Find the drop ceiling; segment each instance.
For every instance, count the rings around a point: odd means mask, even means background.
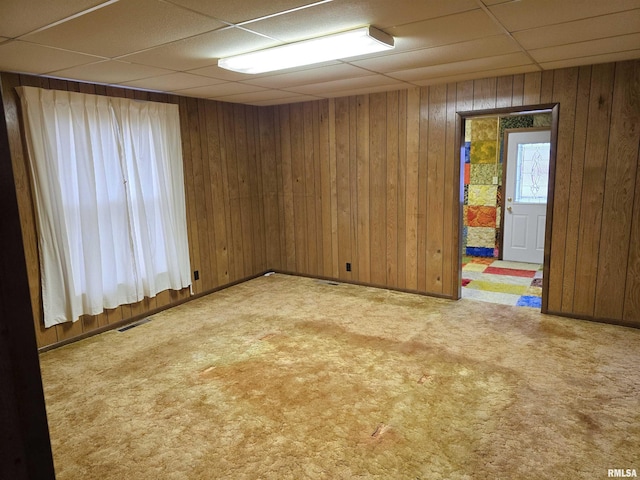
[[[306,0],[108,0],[1,0],[0,5],[0,71],[8,71],[256,105],[270,105],[399,89],[462,80],[640,58],[640,0],[326,0],[313,2]],[[392,51],[259,75],[238,74],[217,67],[218,58],[241,53],[370,24],[394,36],[397,47]]]

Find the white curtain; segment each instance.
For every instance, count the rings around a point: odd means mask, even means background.
[[[34,187],[39,241],[45,326],[76,320],[83,314],[99,314],[105,309],[139,301],[168,289],[178,290],[191,285],[178,105],[25,87],[19,87]]]

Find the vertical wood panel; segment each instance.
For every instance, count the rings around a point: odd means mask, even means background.
[[[267,203],[267,197],[265,193],[264,179],[265,177],[262,159],[263,152],[260,135],[260,123],[259,111],[261,110],[256,107],[252,107],[252,112],[254,120],[254,140],[256,152],[256,160],[255,158],[256,169],[255,176],[258,183],[258,196],[254,195],[254,210],[255,226],[259,227],[258,238],[258,247],[260,252],[259,256],[258,263],[255,267],[257,272],[263,272],[270,268],[267,256],[267,227],[264,213]],[[252,276],[256,272],[251,272]]]
[[[371,282],[378,285],[384,285],[387,279],[386,274],[386,225],[387,221],[386,212],[387,177],[385,159],[386,155],[387,105],[385,93],[371,94],[370,101],[370,219],[371,251]]]
[[[457,93],[455,84],[448,84],[446,95],[446,128],[444,170],[445,168],[444,189],[444,208],[443,217],[444,221],[443,242],[443,271],[442,276],[443,294],[454,297],[458,294],[456,285],[459,281],[461,264],[459,256],[460,249],[459,226],[459,204],[460,192],[454,186],[447,195],[448,186],[459,184],[460,174],[460,154],[457,140],[460,134],[456,113]]]
[[[252,138],[248,131],[247,112],[248,107],[240,104],[234,104],[231,109],[234,122],[234,136],[235,140],[234,151],[236,155],[235,162],[237,177],[237,204],[232,200],[232,205],[236,205],[240,226],[239,233],[242,239],[241,243],[236,241],[238,257],[242,259],[241,267],[237,271],[236,280],[246,277],[248,272],[253,271],[253,235],[249,178],[250,165],[249,142]]]
[[[206,100],[199,99],[197,104],[198,106],[198,122],[199,128],[203,130],[199,133],[200,143],[200,152],[204,201],[200,206],[199,211],[204,212],[206,222],[199,221],[199,227],[205,230],[206,243],[203,248],[207,251],[207,262],[203,267],[203,281],[202,285],[205,290],[211,289],[218,284],[218,275],[216,258],[215,239],[215,228],[213,220],[207,214],[213,210],[213,203],[212,180],[210,172],[210,163],[209,152],[215,148],[215,138],[210,145],[207,124]]]
[[[263,271],[266,267],[264,263],[264,230],[263,207],[264,203],[262,187],[262,177],[261,164],[258,157],[259,141],[256,108],[252,106],[246,106],[245,113],[246,117],[247,139],[247,168],[246,177],[248,201],[245,202],[245,214],[249,219],[251,250],[250,248],[251,263],[251,267],[244,272],[245,277],[251,274],[249,272]]]
[[[524,74],[524,81],[523,104],[526,105],[535,105],[540,104],[540,96],[541,90],[542,76],[541,72],[532,72]]]
[[[540,95],[540,103],[544,104],[549,103],[552,101],[554,82],[554,70],[545,70],[542,74],[541,80]]]
[[[286,257],[285,268],[289,271],[296,271],[296,247],[294,203],[293,180],[291,150],[291,136],[290,111],[288,106],[285,106],[280,109],[280,126],[282,175],[285,222],[285,243]]]
[[[398,245],[397,241],[398,223],[398,146],[399,140],[398,136],[399,108],[398,103],[400,94],[396,91],[387,93],[387,99],[386,130],[387,134],[386,143],[386,158],[387,162],[386,175],[386,269],[386,285],[398,288]]]
[[[315,220],[315,242],[317,251],[315,268],[316,270],[316,275],[322,275],[324,270],[324,251],[323,234],[324,226],[323,222],[321,173],[322,163],[320,147],[320,103],[315,101],[312,105],[312,121],[313,143],[313,166],[314,172],[312,180],[313,181]]]
[[[189,235],[188,235],[190,254],[190,261],[192,270],[196,270],[200,267],[199,244],[198,239],[197,218],[195,192],[192,163],[191,158],[190,135],[186,134],[181,136],[183,155],[183,164],[185,181],[186,199],[187,219]],[[190,132],[187,103],[187,98],[180,98],[180,120],[182,132]],[[198,293],[201,282],[193,280],[193,289],[194,293]],[[127,313],[123,312],[124,318],[128,317]]]
[[[357,185],[357,153],[356,149],[357,141],[357,98],[353,96],[349,98],[349,190],[350,218],[349,227],[350,243],[352,250],[351,254],[352,262],[352,266],[355,270],[352,275],[352,280],[359,280],[357,268],[359,255],[358,250],[357,230],[358,210]]]
[[[260,157],[262,164],[263,197],[264,201],[265,247],[266,263],[265,268],[271,268],[276,269],[281,268],[280,221],[278,206],[278,163],[276,157],[275,138],[273,133],[275,129],[274,116],[274,109],[258,109],[259,119]]]
[[[336,133],[336,102],[332,98],[329,102],[329,150],[330,166],[331,188],[331,225],[332,247],[333,269],[333,277],[337,279],[340,275],[340,269],[339,265],[340,261],[339,253],[338,228],[338,198],[337,191],[338,187],[337,180],[337,156]]]
[[[584,165],[587,131],[591,78],[591,67],[580,67],[578,75],[578,83],[576,97],[575,121],[569,128],[572,128],[573,142],[572,151],[565,161],[571,159],[570,182],[568,196],[568,204],[566,226],[566,243],[564,257],[560,256],[551,258],[551,267],[556,262],[564,262],[564,268],[562,274],[562,284],[557,283],[556,277],[550,276],[550,286],[554,287],[549,294],[550,299],[554,298],[554,291],[559,290],[561,284],[562,298],[561,312],[573,312],[575,285],[576,266],[578,261],[578,237],[580,225],[580,212],[583,183]],[[568,122],[561,122],[559,129],[563,131],[563,125]],[[562,144],[558,143],[559,151]],[[555,247],[552,243],[552,253]],[[552,269],[551,275],[555,274]]]
[[[443,289],[442,277],[443,273],[444,215],[445,167],[446,124],[446,115],[447,85],[437,85],[429,88],[429,124],[427,144],[427,239],[426,243],[427,255],[426,278],[426,291],[442,295]],[[493,94],[495,99],[495,88]]]
[[[561,286],[564,269],[564,259],[567,230],[567,215],[569,209],[573,143],[573,135],[576,111],[576,101],[578,74],[578,68],[558,70],[552,100],[560,104],[560,115],[565,121],[561,122],[558,128],[558,139],[556,153],[556,170],[554,192],[554,207],[552,231],[554,239],[552,243],[550,255],[551,259],[549,278],[544,281],[550,282],[554,285]],[[555,288],[549,291],[548,300],[548,309],[552,311],[560,311],[562,307],[562,288]]]
[[[331,185],[332,187],[330,148],[329,130],[330,126],[329,109],[329,100],[319,102],[320,113],[319,126],[320,130],[319,135],[319,145],[320,169],[321,181],[320,181],[322,208],[322,249],[323,253],[322,260],[322,275],[329,277],[333,275],[333,265],[332,224],[332,211],[331,206],[333,201]]]
[[[274,110],[274,127],[275,159],[277,166],[278,205],[280,229],[280,268],[288,270],[286,241],[287,239],[287,230],[286,226],[288,221],[285,208],[284,187],[284,170],[283,166],[284,158],[282,154],[281,119],[281,109],[276,107]]]
[[[513,75],[513,87],[512,102],[512,106],[519,106],[523,105],[524,99],[524,74]]]
[[[636,174],[635,190],[630,240],[625,295],[623,317],[623,321],[635,324],[640,326],[640,168],[638,168]],[[638,96],[630,101],[635,102],[636,108],[640,108],[637,104]],[[637,164],[640,165],[640,151],[637,160]]]
[[[580,218],[577,257],[574,303],[574,312],[592,317],[594,313],[594,300],[599,257],[601,225],[603,214],[604,181],[606,170],[608,141],[612,99],[614,68],[614,64],[603,64],[592,67],[591,90],[589,106]]]
[[[197,230],[198,244],[198,260],[193,269],[199,271],[201,279],[197,289],[193,288],[196,293],[205,290],[212,283],[211,274],[211,270],[208,247],[209,243],[208,230],[208,225],[206,213],[206,204],[205,183],[201,150],[200,137],[200,129],[198,107],[198,101],[194,98],[189,98],[187,102],[190,142],[190,161],[193,178],[194,197],[196,217],[194,226]],[[136,312],[141,311],[138,306]]]
[[[616,66],[612,108],[614,113],[611,118],[611,125],[607,158],[602,225],[598,267],[596,281],[595,316],[602,318],[623,318],[625,293],[630,291],[626,286],[630,241],[636,185],[640,130],[640,69],[638,64],[623,63]]]
[[[359,280],[367,283],[371,281],[370,267],[371,263],[370,240],[370,179],[369,164],[370,152],[369,148],[370,136],[369,111],[369,95],[362,95],[357,97],[357,127],[356,151],[357,159],[357,177],[358,217],[357,222],[358,258],[357,271]]]
[[[296,134],[291,133],[291,163],[293,195],[294,202],[293,207],[294,211],[295,239],[295,248],[296,252],[305,252],[304,255],[296,254],[296,271],[307,274],[309,273],[309,243],[307,239],[307,214],[305,196],[305,165],[304,138],[305,134],[304,130],[303,107],[301,103],[290,105],[290,114],[291,128],[296,128]]]
[[[405,241],[406,249],[406,288],[412,290],[418,290],[418,201],[419,187],[418,182],[419,172],[420,128],[420,88],[412,88],[407,91],[407,141],[406,194],[406,211],[405,215],[406,223]]]
[[[228,198],[230,222],[230,229],[232,241],[232,249],[230,252],[230,280],[235,281],[241,278],[244,271],[244,250],[243,221],[241,211],[239,176],[239,165],[237,161],[237,153],[234,149],[238,143],[236,136],[234,114],[234,104],[222,105],[224,138],[225,144],[226,175],[228,191]]]
[[[208,140],[208,161],[210,170],[211,186],[211,200],[212,204],[210,212],[217,212],[211,217],[215,232],[213,245],[214,249],[216,276],[219,285],[229,284],[229,261],[226,214],[228,208],[224,193],[224,185],[221,153],[220,155],[221,144],[219,135],[220,129],[218,112],[216,106],[213,102],[206,102],[206,133]]]
[[[350,133],[349,98],[337,98],[335,102],[335,142],[337,205],[338,266],[339,278],[352,279],[352,272],[347,272],[344,264],[353,262],[351,241],[350,188],[349,141]]]
[[[495,108],[497,103],[496,96],[497,82],[496,78],[486,78],[473,81],[473,110],[481,110]]]
[[[315,192],[315,170],[314,159],[315,155],[313,137],[313,108],[311,103],[303,103],[303,123],[304,127],[303,146],[304,187],[305,197],[303,203],[305,207],[307,236],[306,240],[307,258],[307,273],[313,275],[317,275],[317,269],[318,257],[316,235]]]
[[[427,227],[428,223],[427,200],[429,193],[427,190],[428,186],[428,167],[427,163],[429,120],[429,89],[426,87],[420,89],[419,132],[420,144],[418,154],[419,165],[418,166],[418,188],[417,192],[418,200],[417,249],[417,263],[418,267],[417,278],[417,287],[419,291],[426,291],[427,253]]]
[[[399,92],[398,107],[398,185],[397,197],[398,199],[397,216],[398,227],[397,230],[397,241],[398,245],[397,260],[397,280],[399,288],[406,288],[406,258],[407,254],[406,237],[406,230],[407,226],[406,222],[407,188],[407,143],[408,93],[407,89]]]
[[[497,92],[496,107],[498,108],[509,107],[512,105],[513,91],[513,76],[506,76],[504,77],[498,77],[497,82],[496,88]]]
[[[232,211],[230,197],[228,166],[228,153],[227,136],[225,133],[225,126],[226,122],[225,115],[225,110],[221,104],[217,104],[218,124],[218,131],[220,150],[219,157],[222,186],[222,196],[225,206],[224,211],[217,210],[216,215],[224,214],[226,235],[227,271],[227,276],[229,281],[233,281],[235,269],[234,252],[235,252],[232,222]]]

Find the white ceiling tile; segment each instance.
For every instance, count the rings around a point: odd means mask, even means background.
[[[534,49],[548,47],[596,39],[621,35],[637,32],[640,27],[640,8],[631,11],[623,12],[564,23],[520,31],[514,34],[514,38],[526,49]]]
[[[322,97],[318,97],[309,95],[303,95],[293,94],[290,96],[276,99],[259,101],[255,101],[250,104],[260,106],[266,106],[286,104],[296,103],[301,102],[312,101],[322,99]]]
[[[432,78],[414,81],[412,83],[418,86],[425,86],[476,79],[481,78],[489,78],[506,75],[512,75],[540,71],[540,69],[534,64],[520,66],[509,67],[459,74]]]
[[[417,22],[407,25],[388,29],[387,32],[396,38],[396,50],[413,50],[458,43],[470,40],[502,34],[502,30],[481,10],[475,10],[440,18]]]
[[[250,84],[270,88],[283,88],[312,83],[316,83],[337,80],[362,76],[371,75],[371,72],[348,64],[341,63],[322,67],[287,73],[272,75],[251,80],[247,80],[242,83]]]
[[[530,53],[538,63],[549,62],[568,59],[632,50],[636,50],[640,44],[640,33],[633,34],[575,43],[564,45],[531,50]]]
[[[433,78],[491,70],[500,68],[530,65],[534,63],[523,53],[511,53],[511,54],[488,57],[444,64],[442,64],[395,72],[391,72],[387,75],[406,81],[415,82]]]
[[[439,64],[472,59],[474,58],[492,56],[515,52],[520,50],[515,42],[505,35],[497,35],[479,39],[442,46],[405,52],[400,52],[364,60],[350,61],[351,64],[375,71],[382,72],[388,72]]]
[[[170,91],[212,85],[218,83],[223,83],[224,81],[214,79],[207,77],[180,72],[165,75],[126,82],[122,85],[150,90],[166,91]]]
[[[323,97],[330,98],[352,96],[356,95],[376,93],[383,92],[393,91],[410,88],[414,85],[407,84],[388,84],[390,85],[363,86],[351,89],[338,91],[328,92]]]
[[[313,0],[269,0],[268,2],[251,0],[235,0],[231,2],[204,0],[168,0],[172,3],[176,4],[230,23],[239,23],[244,21],[251,20],[315,3]]]
[[[234,94],[232,95],[224,95],[213,97],[212,98],[216,100],[235,103],[247,103],[252,104],[255,102],[280,99],[287,97],[291,97],[290,93],[278,90],[261,90],[263,91]]]
[[[303,10],[249,24],[248,28],[286,42],[290,42],[325,34],[332,33],[370,24],[382,29],[406,24],[424,19],[439,17],[478,8],[476,0],[453,0],[434,2],[407,0],[335,0],[335,1],[314,7],[310,10]]]
[[[245,93],[251,93],[265,90],[264,88],[233,82],[224,82],[226,83],[215,84],[215,85],[178,90],[173,92],[179,95],[192,96],[206,98],[211,98],[229,95]]]
[[[68,0],[62,1],[40,0],[1,0],[0,5],[0,35],[13,38],[20,36],[88,9],[103,4],[107,0]]]
[[[324,96],[330,92],[336,92],[361,88],[367,87],[388,86],[404,84],[401,81],[381,75],[371,74],[372,75],[354,78],[296,86],[287,88],[288,91],[305,94]]]
[[[178,70],[191,70],[217,64],[217,59],[223,57],[269,47],[279,43],[273,40],[246,31],[242,29],[230,27],[224,29],[206,33],[134,54],[121,57],[121,59],[132,62]]]
[[[547,25],[555,24],[638,8],[640,5],[638,0],[596,0],[592,1],[578,0],[518,0],[489,7],[490,10],[503,25],[511,32],[529,29]]]
[[[128,0],[117,2],[95,11],[39,32],[25,36],[24,39],[29,41],[106,57],[115,57],[212,30],[224,25],[212,19],[157,0]]]
[[[39,74],[43,74],[56,70],[77,66],[103,60],[101,57],[92,56],[79,53],[62,50],[20,41],[10,41],[5,43],[0,44],[0,70]]]
[[[108,84],[116,84],[144,78],[173,73],[169,70],[117,61],[111,60],[51,72],[51,75],[56,77]]]
[[[540,63],[541,67],[546,70],[564,68],[602,63],[616,62],[636,59],[640,58],[640,49],[636,49],[623,52],[602,54],[598,55],[592,55],[584,57],[561,60],[550,62]]]

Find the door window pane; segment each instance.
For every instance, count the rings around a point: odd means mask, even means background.
[[[517,169],[515,195],[515,201],[521,203],[547,203],[549,165],[550,147],[550,143],[524,143],[518,144],[517,159]]]

